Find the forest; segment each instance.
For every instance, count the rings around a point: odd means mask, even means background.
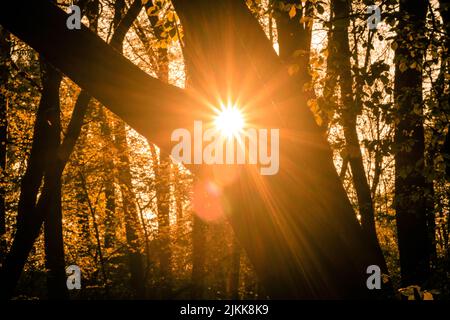
[[[450,300],[450,0],[19,0],[0,1],[0,300],[250,300],[307,299]]]

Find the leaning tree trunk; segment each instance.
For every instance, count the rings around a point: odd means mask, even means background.
[[[424,156],[425,150],[422,87],[422,74],[421,69],[410,67],[413,60],[418,66],[422,66],[426,44],[424,40],[424,32],[427,9],[427,1],[421,0],[416,2],[400,0],[400,11],[404,13],[406,18],[401,19],[396,40],[397,48],[395,52],[395,87],[394,91],[396,112],[395,145],[395,204],[402,282],[403,286],[414,284],[423,285],[430,273],[429,257],[429,238],[427,228],[427,215],[431,213],[427,205],[427,198],[430,194],[424,172]]]

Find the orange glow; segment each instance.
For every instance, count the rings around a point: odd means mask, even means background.
[[[240,109],[233,105],[229,104],[226,106],[222,105],[214,122],[217,129],[221,131],[222,134],[229,138],[236,136],[241,132],[244,127],[244,119]]]

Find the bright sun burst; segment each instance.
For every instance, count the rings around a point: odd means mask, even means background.
[[[243,129],[244,125],[244,119],[239,109],[235,106],[228,105],[228,106],[222,108],[218,114],[215,120],[215,125],[217,129],[221,131],[221,133],[227,137],[235,136]]]

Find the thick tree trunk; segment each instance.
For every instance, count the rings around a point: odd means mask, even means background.
[[[0,264],[2,263],[6,248],[6,239],[4,238],[6,231],[6,205],[5,201],[6,193],[6,188],[4,184],[6,176],[7,146],[7,131],[8,127],[7,110],[7,87],[9,75],[10,47],[11,49],[9,32],[0,26]]]
[[[423,285],[430,273],[429,258],[429,239],[427,227],[427,216],[429,212],[427,205],[427,198],[430,194],[424,174],[424,127],[422,89],[422,71],[408,67],[415,60],[419,66],[423,61],[424,49],[415,49],[421,46],[427,10],[427,1],[423,0],[415,2],[400,0],[400,10],[409,16],[400,21],[398,29],[397,43],[398,47],[395,53],[395,87],[394,91],[396,107],[396,115],[395,142],[396,146],[395,163],[395,203],[402,283],[403,286],[414,284]],[[406,70],[402,67],[406,62]],[[410,41],[411,36],[415,41]]]
[[[249,115],[258,114],[258,126],[265,128],[281,128],[280,141],[280,172],[273,176],[261,176],[250,169],[240,171],[239,182],[230,186],[226,192],[233,211],[231,219],[238,237],[245,248],[267,292],[274,298],[333,298],[366,297],[371,294],[366,287],[366,268],[373,264],[382,264],[375,248],[363,234],[333,165],[330,149],[316,124],[299,90],[293,85],[264,34],[243,4],[231,1],[192,1],[178,0],[173,2],[183,24],[187,43],[193,43],[194,51],[185,50],[202,77],[196,84],[204,90],[198,90],[215,105],[219,97],[226,100],[228,93],[239,97],[239,101]],[[208,61],[207,66],[200,61]],[[255,107],[259,111],[252,113]],[[249,119],[252,123],[257,119]]]

